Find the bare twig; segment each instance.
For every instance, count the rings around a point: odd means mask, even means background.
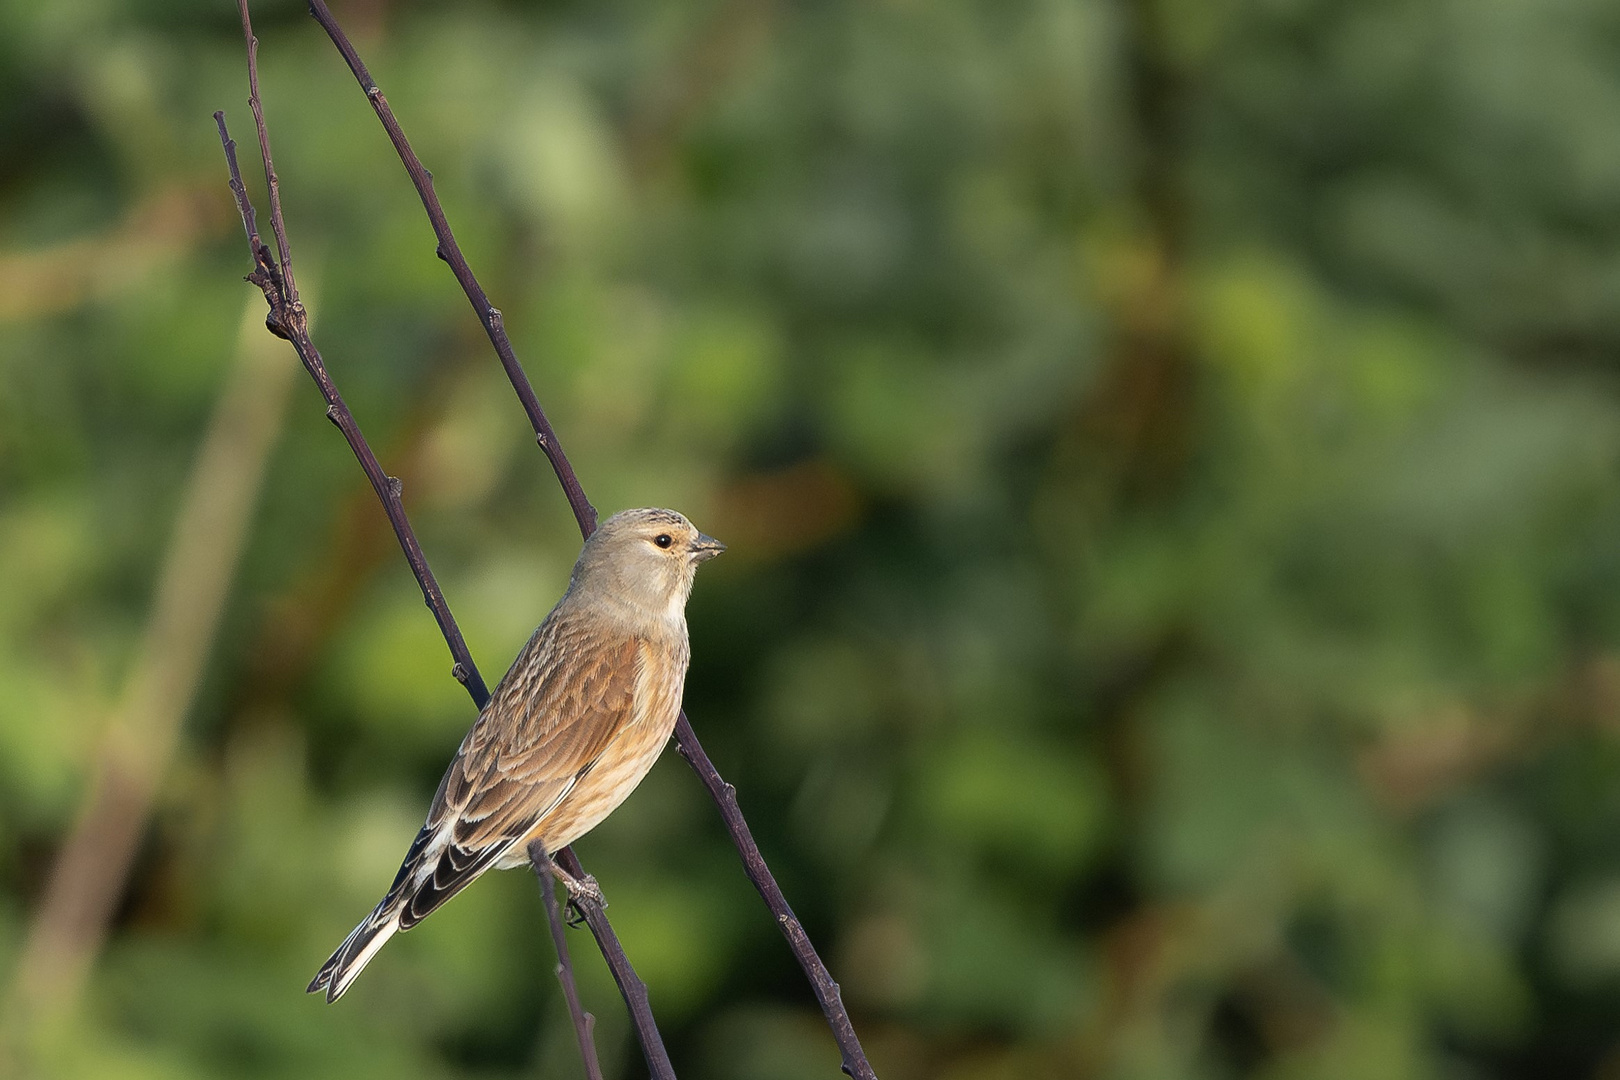
[[[537,443],[549,459],[586,537],[594,529],[597,516],[560,445],[506,334],[501,312],[494,307],[474,275],[452,233],[433,186],[432,175],[420,162],[395,118],[387,100],[323,0],[310,0],[309,10],[331,38],[367,96],[416,187],[438,241],[437,253],[450,267],[485,328],[512,385],[529,418]]]
[[[401,499],[402,484],[383,470],[331,378],[310,336],[307,312],[287,283],[292,260],[281,220],[278,183],[270,188],[271,214],[281,252],[279,267],[257,231],[255,215],[241,178],[235,144],[226,131],[223,112],[214,113],[230,171],[231,182],[256,267],[246,278],[262,290],[270,310],[266,322],[273,334],[290,340],[327,404],[327,416],[342,432],[383,506],[406,557],[422,589],[425,602],[433,612],[453,658],[452,674],[463,684],[480,708],[489,695],[405,514]],[[255,117],[267,178],[276,176],[257,94],[256,45],[244,0],[238,2],[249,47],[250,86],[254,87],[250,101]]]
[[[588,1080],[602,1080],[602,1074],[593,1039],[594,1017],[583,1009],[579,998],[570,955],[566,940],[563,918],[556,898],[553,864],[541,841],[536,839],[528,847],[531,864],[538,879],[558,960],[556,970],[583,1055],[585,1072]]]
[[[491,697],[408,521],[402,505],[400,481],[385,474],[335,386],[308,332],[308,317],[293,287],[292,262],[281,210],[279,188],[258,90],[257,40],[252,31],[247,0],[238,0],[248,59],[250,99],[266,175],[273,227],[281,257],[277,266],[257,230],[256,215],[242,180],[235,145],[226,128],[223,111],[214,114],[229,170],[231,184],[256,268],[246,279],[260,287],[268,305],[267,328],[290,341],[328,404],[327,416],[341,430],[379,498],[453,657],[452,674],[462,683],[480,710]],[[639,996],[621,984],[650,1062],[659,1057],[668,1062],[642,986]],[[609,941],[622,958],[623,951],[603,914],[592,928],[598,942]],[[582,1055],[589,1066],[596,1056],[588,1025],[579,1029]],[[558,467],[573,476],[565,458]],[[577,864],[568,848],[561,853]]]
[[[840,988],[814,948],[763,857],[740,809],[734,785],[724,781],[703,749],[683,709],[674,732],[678,750],[707,787],[743,860],[745,872],[767,905],[805,973],[839,1047],[843,1072],[860,1080],[876,1080],[875,1073],[866,1058],[842,1000]]]
[[[654,1024],[647,987],[637,974],[608,922],[600,896],[580,895],[571,897],[571,904],[583,918],[594,937],[630,1009],[651,1075],[656,1080],[674,1080],[675,1074],[660,1034]],[[570,848],[564,846],[555,860],[576,880],[593,883]]]
[[[494,308],[461,253],[428,172],[413,151],[387,100],[323,0],[309,0],[309,9],[336,46],[368,98],[418,192],[438,241],[437,254],[447,262],[479,316],[535,431],[538,443],[552,464],[585,538],[594,530],[597,516],[559,443],[516,356],[498,310]],[[810,982],[841,1052],[843,1071],[858,1080],[876,1080],[841,999],[840,991],[785,899],[750,832],[738,806],[734,788],[720,777],[683,712],[674,733],[680,751],[711,793],[743,861],[745,871],[767,904]],[[629,1000],[630,992],[621,979],[621,988]]]
[[[238,0],[248,54],[248,71],[250,90],[249,105],[254,117],[266,179],[273,231],[277,242],[281,283],[285,301],[289,307],[302,313],[292,269],[290,247],[287,239],[282,210],[278,176],[274,168],[259,90],[257,56],[259,43],[251,28],[247,0]],[[245,198],[245,191],[238,180],[232,188]],[[253,231],[250,225],[250,237]]]
[[[284,278],[256,230],[256,215],[241,178],[235,142],[229,135],[222,111],[214,113],[230,174],[230,185],[236,199],[257,269],[246,279],[261,288],[270,310],[265,321],[271,332],[290,341],[328,403],[327,416],[340,428],[373,485],[454,658],[452,673],[464,686],[480,710],[491,697],[411,528],[400,501],[401,484],[395,478],[387,477],[334,385],[308,333],[308,317],[301,304],[294,310],[283,287]],[[590,1040],[590,1024],[577,1028],[588,1072],[597,1060],[594,1045]],[[261,132],[261,150],[268,155],[268,138]],[[246,8],[243,4],[243,16],[246,30]],[[282,261],[290,268],[290,257]]]

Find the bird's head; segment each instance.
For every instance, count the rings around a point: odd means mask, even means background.
[[[667,509],[645,508],[621,511],[601,522],[587,541],[574,568],[570,592],[589,595],[635,615],[678,622],[684,619],[684,608],[698,565],[724,551],[725,545],[700,531],[682,515]]]

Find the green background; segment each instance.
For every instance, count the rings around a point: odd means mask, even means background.
[[[596,505],[671,505],[732,546],[696,583],[688,711],[844,993],[873,1062],[885,1080],[1390,1080],[1620,1076],[1620,5],[1595,0],[572,0],[530,5],[353,0],[337,8],[412,138]],[[362,475],[301,374],[203,683],[78,1018],[49,1068],[63,1078],[580,1076],[532,877],[494,873],[382,953],[337,1007],[301,994],[309,975],[384,890],[473,711]],[[10,968],[131,663],[186,477],[254,293],[210,113],[223,107],[246,151],[252,141],[237,15],[224,0],[0,2],[0,980]],[[299,4],[259,4],[263,89],[300,277],[331,372],[392,473],[484,674],[492,683],[561,590],[579,542],[564,500],[361,92]],[[691,771],[672,753],[578,852],[601,882],[683,1076],[730,1080],[837,1076],[837,1054],[800,975]],[[569,934],[610,1078],[645,1074],[614,989],[585,933]]]

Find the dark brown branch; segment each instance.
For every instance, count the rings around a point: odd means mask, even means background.
[[[605,915],[605,905],[598,892],[596,896],[584,895],[571,896],[571,904],[583,918],[594,937],[627,1003],[653,1080],[674,1080],[675,1074],[659,1032],[654,1024],[647,986],[636,973]],[[564,846],[555,860],[577,881],[595,884],[594,879],[587,876],[572,849]]]
[[[326,370],[326,365],[309,338],[309,319],[301,304],[294,310],[288,300],[281,271],[271,260],[271,251],[259,237],[256,217],[237,163],[237,143],[225,129],[225,112],[213,113],[230,173],[230,184],[256,267],[247,279],[260,287],[271,310],[265,321],[272,333],[290,341],[327,401],[327,417],[340,428],[379,498],[420,587],[456,662],[451,671],[482,710],[489,700],[489,693],[446,601],[399,500],[400,482],[382,472],[382,468]],[[564,978],[564,995],[568,997],[588,1077],[595,1080],[602,1078],[588,1016],[583,1021],[572,969],[556,915],[556,897],[547,888],[548,902],[546,913],[552,921],[552,934],[559,947],[559,978]],[[597,933],[600,942],[605,934],[622,957],[624,952],[603,915],[603,933]],[[269,156],[269,140],[261,130],[258,146]],[[648,1013],[644,1023],[658,1039],[658,1031]],[[635,1007],[631,988],[625,988],[625,1000]],[[637,1016],[637,1031],[642,1030],[643,1018]],[[645,1005],[646,989],[644,985],[639,995]],[[290,270],[291,260],[282,261]],[[657,1051],[664,1052],[661,1040]]]
[[[804,928],[792,910],[754,840],[738,803],[734,785],[724,781],[702,748],[686,714],[681,712],[674,732],[678,750],[710,792],[737,847],[748,876],[771,911],[805,973],[839,1047],[844,1073],[862,1080],[876,1080],[874,1072],[867,1061],[842,1000],[840,988],[813,947]]]
[[[570,955],[566,940],[563,919],[556,897],[552,860],[539,839],[528,846],[530,861],[538,879],[553,941],[558,957],[558,963],[555,972],[561,985],[582,1053],[587,1080],[602,1080],[602,1074],[593,1039],[594,1017],[583,1009],[579,998]]]
[[[256,217],[240,174],[235,146],[226,129],[223,112],[214,113],[230,173],[230,185],[237,202],[256,268],[246,279],[260,287],[270,308],[266,324],[273,334],[290,340],[328,403],[327,416],[341,429],[375,489],[454,659],[452,674],[463,683],[480,711],[491,697],[412,531],[400,500],[401,482],[385,474],[336,389],[308,333],[308,317],[293,288],[290,249],[285,237],[277,179],[258,91],[256,38],[253,34],[246,0],[237,0],[248,50],[250,107],[254,115],[268,185],[272,219],[282,257],[278,268],[257,230]],[[646,991],[620,983],[650,1061],[667,1058],[648,1005]],[[622,968],[635,978],[604,912],[599,911],[592,929],[606,956],[609,942],[622,961]],[[559,450],[552,461],[566,488],[574,473]],[[544,448],[550,429],[536,401],[537,435]],[[580,1050],[588,1062],[596,1057],[587,1032]],[[582,529],[594,528],[595,512],[584,502],[589,517],[581,519]],[[499,327],[499,313],[490,307],[493,327]],[[577,868],[578,862],[566,847],[561,851]],[[572,490],[578,491],[578,480],[572,480]]]
[[[424,167],[412,149],[383,94],[323,0],[310,0],[309,10],[335,44],[367,96],[402,161],[420,197],[438,240],[437,253],[450,267],[477,314],[530,421],[537,442],[549,460],[577,518],[583,534],[587,537],[595,526],[597,516],[560,445],[505,331],[501,312],[493,306],[459,248],[434,189],[431,173]]]
[[[280,197],[279,178],[274,169],[258,84],[257,52],[259,43],[251,28],[247,0],[237,0],[247,46],[250,93],[249,104],[254,117],[266,179],[273,229],[279,254],[280,277],[287,304],[296,311],[301,309],[292,269],[290,248],[286,234]],[[245,198],[245,190],[239,182],[233,187]]]
[[[401,499],[402,484],[384,471],[331,378],[309,334],[308,316],[301,303],[292,302],[283,274],[257,232],[253,211],[243,186],[233,140],[228,136],[222,111],[214,114],[231,173],[231,186],[248,235],[256,268],[246,279],[261,288],[269,307],[266,323],[273,333],[290,341],[326,401],[328,418],[339,428],[379,498],[423,593],[425,602],[433,612],[453,658],[452,672],[480,706],[490,696],[405,514]],[[260,134],[261,146],[268,155],[268,137]],[[273,204],[272,218],[279,216]],[[290,258],[283,261],[290,268]]]
[[[418,192],[438,241],[437,252],[449,265],[481,320],[535,431],[539,445],[549,458],[585,538],[594,530],[597,517],[542,410],[529,381],[515,355],[498,310],[493,307],[459,249],[428,172],[414,153],[382,92],[323,0],[309,0],[310,11],[331,39],[363,89]],[[681,753],[708,788],[716,802],[748,875],[771,911],[810,982],[842,1055],[842,1071],[859,1080],[876,1080],[841,999],[839,989],[785,899],[751,835],[738,806],[732,786],[724,782],[701,745],[683,712],[674,733]],[[631,991],[621,979],[620,986],[629,1001]]]

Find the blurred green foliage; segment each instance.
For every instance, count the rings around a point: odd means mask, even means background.
[[[690,713],[845,994],[882,1077],[1322,1080],[1620,1075],[1620,172],[1620,8],[1600,0],[701,0],[459,4],[353,0],[338,8],[414,141],[596,504],[676,506],[732,545],[693,596]],[[302,996],[303,982],[384,889],[472,712],[362,476],[302,382],[201,694],[60,1072],[64,1078],[578,1076],[532,878],[494,874],[384,951],[338,1008]],[[237,138],[252,143],[233,5],[168,0],[0,2],[0,971],[8,970],[132,655],[190,458],[227,370],[250,287],[210,112],[226,106]],[[360,92],[297,3],[258,8],[265,99],[294,243],[329,365],[405,498],[474,653],[492,682],[563,587],[578,543],[565,504]],[[837,1057],[805,986],[696,781],[674,754],[582,845],[684,1075],[741,1080],[835,1076]],[[586,936],[571,937],[610,1076],[641,1075],[621,1005]]]

